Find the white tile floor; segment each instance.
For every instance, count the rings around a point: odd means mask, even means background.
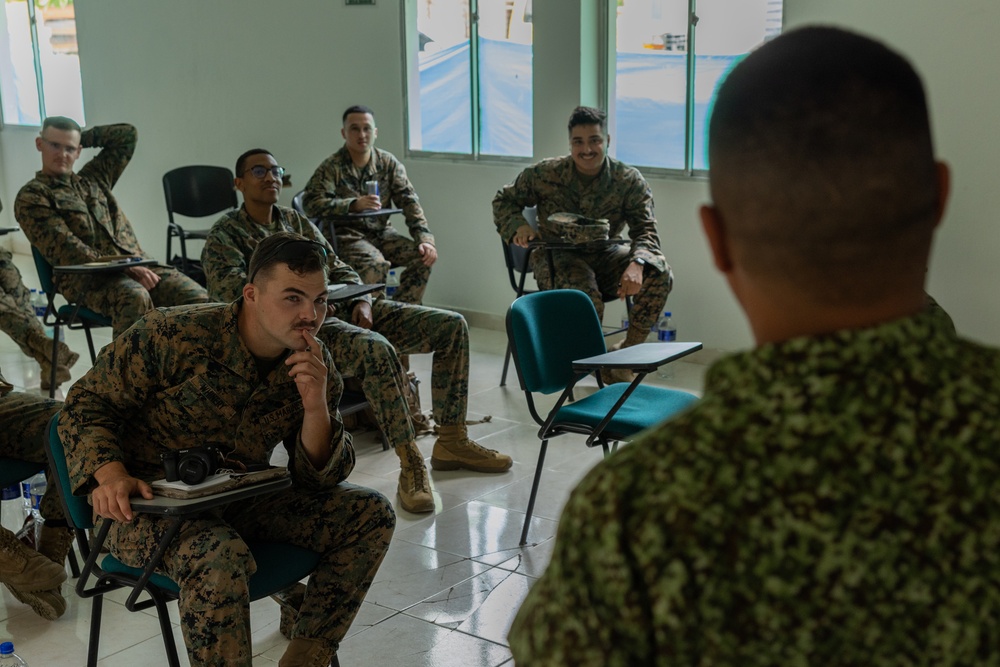
[[[512,369],[507,387],[498,387],[506,339],[501,332],[473,329],[469,407],[472,420],[491,414],[491,422],[470,426],[470,434],[483,445],[511,454],[515,462],[512,471],[494,476],[462,472],[430,472],[438,509],[432,514],[415,515],[398,508],[398,523],[390,550],[339,653],[341,665],[478,666],[513,665],[506,638],[511,621],[535,578],[542,573],[551,554],[558,516],[571,488],[601,458],[600,450],[585,450],[582,437],[564,436],[551,442],[526,548],[517,547],[538,450],[537,432]],[[32,665],[60,666],[81,664],[85,659],[90,621],[90,601],[75,598],[70,581],[62,587],[68,602],[67,614],[55,622],[43,621],[0,586],[0,641],[14,640],[17,652]],[[125,595],[114,595],[105,606],[99,665],[110,667],[164,664],[164,652],[154,612],[129,613],[123,606]],[[378,489],[395,501],[398,461],[392,452],[383,452],[373,432],[355,434],[358,462],[350,481]],[[254,665],[276,665],[287,643],[278,630],[278,605],[268,598],[251,604]],[[39,366],[25,357],[8,337],[0,333],[0,366],[6,379],[22,390],[38,392]],[[682,361],[669,365],[670,377],[650,381],[700,392],[705,365]],[[430,355],[412,356],[411,366],[423,380],[422,404],[429,409]],[[82,357],[72,371],[75,380],[90,367],[83,333],[71,332],[67,341]],[[17,261],[30,286],[35,275],[27,257]],[[17,507],[4,508],[3,525],[17,525]],[[173,603],[172,610],[182,665],[187,664]],[[418,442],[425,457],[429,459],[434,437],[425,437]],[[98,347],[110,341],[108,330],[98,333]]]

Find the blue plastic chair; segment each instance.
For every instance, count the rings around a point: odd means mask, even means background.
[[[70,329],[84,329],[92,363],[96,360],[96,353],[90,329],[98,327],[112,327],[111,319],[79,304],[68,304],[57,307],[55,301],[57,290],[53,277],[53,269],[51,263],[32,245],[32,254],[42,289],[48,298],[47,309],[43,324],[53,327],[53,341],[52,360],[57,358],[60,326]],[[51,368],[49,398],[55,398],[57,364],[52,363]]]
[[[112,520],[102,520],[99,526],[94,524],[92,509],[86,497],[73,495],[63,446],[57,432],[58,413],[50,422],[47,452],[51,465],[56,472],[69,523],[76,533],[77,543],[86,561],[76,586],[76,593],[82,598],[93,598],[87,667],[95,667],[97,663],[104,594],[123,588],[133,589],[124,606],[133,612],[155,607],[170,667],[179,667],[179,661],[166,604],[178,598],[180,589],[176,583],[168,577],[155,572],[160,562],[156,556],[144,569],[129,567],[108,553],[101,558],[100,550],[111,528]],[[251,576],[249,585],[251,601],[272,595],[289,587],[312,573],[320,559],[320,554],[291,544],[247,541],[257,565],[257,572]],[[177,532],[168,529],[156,552],[160,555]],[[211,497],[196,499],[199,513],[212,506]],[[93,531],[97,528],[93,545],[89,542],[85,531]],[[180,527],[185,514],[175,514],[176,528]],[[232,502],[232,496],[228,496],[215,505]],[[139,601],[141,593],[147,593],[150,598]],[[253,493],[253,487],[246,487],[246,491]],[[95,585],[87,587],[92,577]],[[137,512],[143,509],[133,506]]]
[[[573,369],[575,361],[604,354],[606,350],[602,328],[592,301],[584,292],[576,290],[551,290],[524,295],[513,302],[507,314],[506,326],[520,383],[525,392],[530,413],[541,427],[538,434],[541,444],[521,537],[520,544],[525,545],[549,439],[567,433],[588,435],[587,446],[601,445],[607,457],[612,445],[623,441],[687,408],[697,401],[697,397],[686,392],[640,384],[651,367],[632,367],[637,376],[631,384],[619,383],[600,388],[594,393],[571,403],[573,387],[585,376],[600,369],[598,365],[583,371]],[[544,418],[537,412],[532,393],[553,394],[561,394],[553,409]],[[691,352],[702,347],[696,343],[691,345]],[[628,348],[612,354],[628,354]]]

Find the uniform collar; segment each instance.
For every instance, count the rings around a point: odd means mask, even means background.
[[[257,364],[255,358],[246,346],[239,334],[238,324],[240,311],[243,306],[243,297],[241,296],[234,301],[227,305],[222,317],[221,332],[216,344],[213,356],[217,361],[234,373],[249,381],[257,380]],[[281,384],[294,381],[286,372],[280,372],[284,367],[282,361],[291,353],[287,349],[266,379],[267,384]]]

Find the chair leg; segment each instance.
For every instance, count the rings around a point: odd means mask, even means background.
[[[92,364],[96,361],[96,353],[92,337],[91,329],[89,325],[85,324],[84,327],[88,345],[90,355]]]
[[[542,441],[530,496],[525,518],[520,539],[519,546],[524,546],[526,543],[529,526],[533,511],[537,491],[543,466],[548,443],[548,438]]]
[[[51,359],[50,366],[50,377],[49,398],[54,399],[55,395],[56,385],[57,365],[56,361],[58,357],[59,325],[57,323],[53,325],[53,338]]]
[[[98,655],[103,602],[103,595],[98,595],[92,598],[92,616],[87,661],[87,667],[96,667]]]
[[[169,667],[180,667],[179,657],[177,651],[176,645],[173,638],[172,629],[166,604],[161,595],[157,594],[150,594],[154,602],[167,656],[167,662]]]
[[[70,566],[71,571],[73,578],[79,578],[80,574],[80,568],[76,556],[74,549],[73,549],[72,544],[70,550],[67,555]]]
[[[502,374],[499,386],[503,387],[506,383],[506,379],[512,354],[511,345],[508,340],[505,356]]]

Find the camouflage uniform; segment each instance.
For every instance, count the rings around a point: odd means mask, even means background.
[[[945,317],[931,309],[874,327],[772,343],[719,361],[709,371],[703,400],[693,409],[652,430],[599,465],[574,490],[562,516],[551,564],[524,601],[508,637],[516,662],[524,667],[658,665],[999,665],[1000,653],[995,633],[1000,621],[1000,506],[997,502],[997,472],[1000,468],[1000,352],[958,339]]]
[[[181,626],[192,665],[251,665],[251,642],[247,584],[256,567],[243,540],[252,538],[292,543],[323,554],[318,568],[310,577],[294,635],[319,640],[335,652],[355,615],[389,545],[395,520],[389,501],[376,491],[344,483],[356,463],[350,435],[345,432],[336,409],[344,385],[325,347],[322,355],[329,370],[328,399],[333,417],[330,461],[319,471],[310,464],[298,435],[304,413],[299,392],[281,360],[264,372],[242,342],[237,328],[242,299],[230,304],[213,304],[152,311],[105,349],[92,370],[71,388],[59,422],[75,494],[86,494],[95,487],[94,472],[110,462],[122,462],[132,475],[148,481],[163,477],[162,452],[201,445],[215,445],[230,458],[248,464],[266,464],[280,441],[288,451],[293,488],[187,520],[164,558],[164,572],[179,583]],[[164,517],[140,514],[130,523],[115,523],[109,536],[111,552],[127,564],[139,567],[151,554],[167,523]]]
[[[338,314],[342,319],[331,318],[322,326],[319,336],[332,351],[339,370],[362,379],[365,393],[372,404],[378,422],[392,446],[413,442],[414,434],[401,388],[406,379],[395,353],[433,353],[432,380],[432,403],[434,418],[442,426],[465,424],[467,403],[469,368],[468,328],[463,316],[453,312],[376,298],[372,305],[373,325],[371,331],[348,324],[355,302],[339,305]],[[325,244],[328,249],[331,283],[360,283],[357,274],[337,257],[330,245],[311,222],[292,209],[274,206],[271,225],[260,225],[247,214],[245,208],[226,214],[213,226],[202,253],[202,262],[212,298],[225,301],[240,294],[245,283],[249,258],[259,242],[274,233],[288,231]]]
[[[15,216],[29,240],[53,266],[76,265],[98,260],[101,256],[127,254],[150,258],[139,245],[132,227],[112,193],[112,189],[128,164],[136,147],[137,135],[135,128],[127,124],[92,127],[81,133],[81,147],[102,147],[100,153],[76,173],[63,177],[47,176],[41,172],[18,192],[15,204]],[[114,336],[118,335],[145,313],[155,307],[207,302],[207,294],[202,287],[175,269],[164,267],[149,267],[161,280],[151,292],[123,273],[93,276],[63,276],[59,278],[59,290],[68,300],[81,303],[113,320]]]
[[[625,346],[644,342],[651,328],[659,318],[673,283],[672,273],[660,249],[650,188],[638,170],[608,157],[594,182],[585,185],[577,176],[572,156],[544,160],[522,171],[513,183],[499,190],[493,201],[494,220],[499,234],[508,242],[521,225],[527,224],[522,212],[525,207],[537,206],[539,235],[542,240],[559,239],[559,235],[548,221],[549,216],[558,212],[573,213],[595,219],[607,219],[610,224],[610,239],[623,238],[622,233],[627,224],[631,245],[610,246],[596,251],[555,251],[551,252],[556,288],[580,289],[590,296],[599,315],[603,320],[604,298],[613,298],[617,293],[621,277],[631,261],[637,259],[644,262],[642,287],[634,298]],[[553,288],[547,251],[532,252],[532,264],[536,279],[543,290]]]
[[[3,427],[0,437],[0,455],[38,464],[38,470],[49,467],[45,451],[49,421],[61,406],[60,402],[44,398],[37,395],[12,391],[13,387],[0,375],[0,423]],[[64,511],[59,497],[57,480],[48,475],[47,488],[39,507],[43,517],[49,521],[65,519]]]
[[[8,334],[26,355],[47,366],[52,354],[52,340],[46,336],[43,328],[34,312],[30,299],[30,291],[24,284],[20,272],[14,263],[12,255],[8,250],[0,247],[0,330]],[[61,342],[60,349],[65,358],[69,358],[73,353]],[[4,207],[0,201],[0,211]]]
[[[370,162],[362,170],[355,167],[346,146],[323,162],[317,169],[306,186],[303,204],[309,216],[325,223],[333,221],[339,253],[348,264],[356,269],[365,284],[385,282],[390,266],[405,266],[394,300],[406,303],[421,304],[432,267],[425,266],[417,248],[420,243],[435,244],[415,192],[407,177],[403,165],[390,153],[373,148]],[[387,216],[353,219],[345,218],[353,201],[367,194],[365,181],[378,180],[382,208],[401,207],[413,241],[407,239],[393,228]]]

